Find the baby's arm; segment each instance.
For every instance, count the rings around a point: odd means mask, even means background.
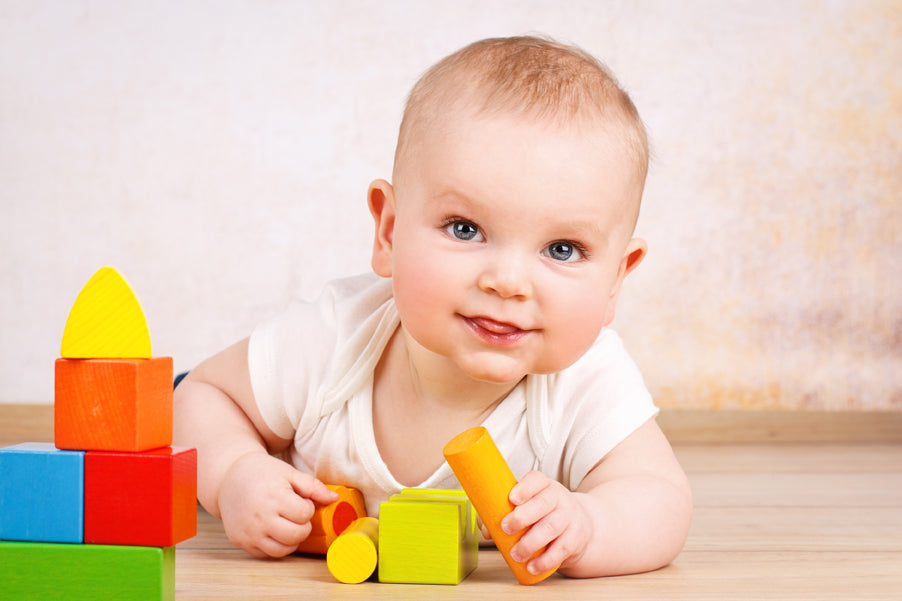
[[[336,500],[336,495],[317,480],[269,454],[284,451],[292,442],[278,436],[265,424],[254,400],[247,365],[248,340],[243,340],[200,364],[179,384],[174,397],[174,444],[198,448],[198,500],[211,514],[222,519],[225,531],[232,542],[255,556],[283,556],[292,552],[308,536],[315,503],[328,503]]]
[[[692,497],[687,478],[675,458],[668,442],[654,420],[650,420],[628,437],[591,470],[575,493],[538,472],[528,473],[511,491],[511,501],[516,507],[502,522],[502,528],[512,533],[528,528],[512,551],[515,560],[524,561],[547,544],[547,550],[528,564],[531,572],[540,573],[560,565],[559,572],[572,577],[591,577],[635,573],[653,570],[668,564],[678,555],[686,539],[692,515]]]

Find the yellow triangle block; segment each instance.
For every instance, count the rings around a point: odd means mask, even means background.
[[[151,358],[150,336],[144,313],[133,291],[119,273],[113,267],[103,267],[95,273],[80,292],[69,314],[64,331],[61,346],[61,357],[66,358]]]

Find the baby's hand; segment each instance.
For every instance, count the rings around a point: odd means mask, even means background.
[[[502,530],[508,534],[514,534],[522,530],[527,529],[511,550],[511,556],[515,561],[524,562],[547,545],[545,551],[528,562],[527,569],[535,575],[575,561],[581,556],[593,534],[590,516],[578,499],[578,494],[570,491],[561,484],[538,472],[530,472],[512,489],[509,497],[515,508],[501,522]]]
[[[318,480],[297,470],[288,464],[263,452],[243,455],[230,467],[223,480],[219,496],[219,507],[225,531],[232,543],[257,557],[282,557],[295,551],[299,543],[307,538],[311,530],[310,518],[314,515],[315,504],[327,504],[337,500],[337,495]]]

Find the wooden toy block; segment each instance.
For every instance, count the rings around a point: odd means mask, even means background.
[[[557,568],[538,575],[529,574],[525,564],[514,561],[510,555],[511,548],[522,536],[522,532],[511,535],[505,534],[500,528],[501,520],[515,508],[509,500],[510,491],[517,482],[515,477],[485,427],[476,427],[459,434],[446,445],[443,452],[446,459],[475,508],[514,575],[521,584],[533,584],[545,579],[554,572]],[[535,553],[540,554],[544,548]]]
[[[466,510],[466,515],[462,522],[461,565],[464,577],[476,569],[478,562],[478,555],[480,534],[478,522],[478,514],[464,491],[453,489],[424,489],[410,488],[402,490],[396,500],[403,501],[411,500],[415,502],[450,502],[461,503],[462,511]]]
[[[340,582],[348,584],[357,584],[369,579],[375,571],[378,563],[378,536],[379,524],[377,519],[372,517],[363,517],[357,519],[341,533],[329,547],[326,558],[329,571]]]
[[[25,443],[0,449],[0,539],[9,540],[44,542],[81,543],[83,538],[84,453],[75,451],[59,451],[51,443]]]
[[[77,297],[66,322],[61,345],[61,357],[66,358],[151,358],[150,336],[144,314],[138,301],[131,288],[117,271],[109,266],[97,271],[86,284]]]
[[[411,489],[393,497],[380,505],[378,549],[378,576],[380,582],[432,584],[458,584],[475,568],[478,560],[478,534],[475,514],[469,500],[459,491],[415,490]]]
[[[195,448],[167,447],[138,453],[104,452],[89,451],[85,455],[84,541],[88,543],[169,547],[196,535],[196,477],[197,453]]]
[[[150,359],[57,359],[55,366],[55,444],[60,449],[99,450],[136,452],[172,445],[173,400],[172,383],[173,364],[171,356]]]
[[[310,534],[298,547],[297,552],[325,555],[331,545],[342,532],[356,520],[367,515],[363,496],[357,489],[338,485],[326,485],[332,490],[339,494],[339,499],[331,504],[317,507],[311,520],[312,529]]]
[[[3,573],[1,597],[18,601],[42,601],[46,599],[65,599],[69,601],[94,601],[100,599],[113,599],[123,601],[175,601],[175,548],[12,542],[0,542],[0,564]]]

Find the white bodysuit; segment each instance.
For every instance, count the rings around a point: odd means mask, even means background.
[[[391,281],[371,274],[330,282],[315,302],[296,302],[283,313],[257,327],[249,340],[249,371],[256,402],[267,425],[281,438],[292,439],[291,461],[299,470],[312,474],[325,483],[351,486],[363,492],[369,515],[377,516],[379,503],[403,489],[382,461],[376,444],[372,421],[372,397],[374,370],[385,347],[400,323],[391,290]],[[605,328],[589,351],[575,363],[557,374],[526,376],[483,422],[518,479],[531,470],[539,470],[573,490],[608,452],[658,412],[638,370],[614,331]],[[461,488],[446,462],[418,487],[428,488]]]

